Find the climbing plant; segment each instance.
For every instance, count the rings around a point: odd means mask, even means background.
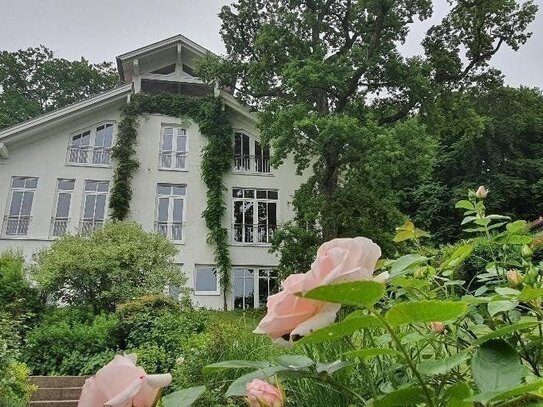
[[[140,115],[157,113],[180,118],[190,118],[198,124],[201,133],[208,139],[203,151],[201,165],[202,178],[207,188],[207,201],[202,215],[209,231],[207,242],[213,245],[215,261],[220,275],[220,281],[223,292],[225,310],[227,305],[227,296],[231,285],[230,276],[231,264],[227,240],[227,229],[221,224],[226,211],[226,206],[223,197],[226,188],[223,177],[226,172],[230,170],[233,156],[232,145],[232,126],[219,100],[213,97],[195,97],[165,93],[159,94],[149,94],[141,93],[134,96],[130,102],[121,110],[121,119],[115,145],[112,150],[115,166],[110,204],[112,220],[124,220],[129,212],[132,193],[131,181],[139,164],[134,154]]]

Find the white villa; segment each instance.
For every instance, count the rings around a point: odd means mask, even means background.
[[[278,170],[270,167],[269,150],[260,144],[255,117],[224,90],[212,89],[194,76],[195,60],[209,52],[181,34],[171,38],[140,48],[117,57],[120,85],[112,90],[0,131],[0,210],[4,211],[0,233],[0,251],[11,249],[21,250],[27,259],[65,233],[87,234],[108,220],[108,204],[113,172],[110,150],[115,140],[121,109],[137,92],[172,92],[195,96],[213,94],[220,99],[229,115],[234,129],[234,160],[231,171],[226,177],[228,217],[223,221],[229,232],[230,255],[233,265],[233,294],[229,301],[230,308],[250,308],[260,306],[278,284],[274,269],[278,262],[277,256],[268,253],[270,238],[278,224],[293,216],[289,201],[302,179],[295,175],[294,163],[288,159]],[[202,149],[206,141],[194,122],[157,114],[147,114],[141,117],[136,148],[140,166],[132,182],[133,194],[128,219],[140,223],[145,230],[163,234],[172,240],[180,251],[175,261],[187,276],[195,304],[217,309],[222,308],[223,301],[214,262],[213,249],[206,241],[208,231],[202,218],[206,200],[206,187],[201,178],[200,166]]]

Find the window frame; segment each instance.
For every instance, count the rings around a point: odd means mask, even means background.
[[[111,151],[114,146],[116,137],[116,121],[112,120],[105,120],[77,130],[69,133],[65,161],[65,165],[68,166],[106,168],[112,168],[112,162]],[[94,163],[94,153],[97,147],[96,144],[97,129],[102,126],[107,126],[109,123],[112,127],[112,138],[111,145],[108,149],[109,155],[109,159],[107,164]],[[88,162],[70,161],[70,154],[74,137],[81,135],[88,131],[90,132],[88,148]],[[102,151],[106,151],[106,147],[98,146]]]
[[[162,123],[160,133],[158,151],[158,171],[165,171],[188,172],[189,143],[189,126],[185,126],[178,123],[174,124],[166,123]],[[162,163],[164,151],[163,149],[165,130],[167,128],[173,128],[172,141],[172,150],[167,152],[172,153],[184,153],[185,164],[183,168],[177,168],[173,165],[169,167],[162,166]],[[184,130],[185,142],[185,151],[177,151],[177,140],[176,129],[180,129]],[[174,164],[175,157],[171,157],[171,164]]]
[[[259,283],[261,278],[261,272],[268,272],[266,273],[275,272],[275,277],[266,276],[266,280],[268,281],[268,295],[274,295],[269,293],[269,283],[270,279],[275,278],[277,282],[278,293],[280,284],[277,267],[271,266],[258,266],[247,265],[243,266],[232,266],[232,297],[230,302],[232,309],[242,309],[243,310],[264,308],[266,304],[260,302],[260,287]],[[247,305],[245,295],[245,285],[244,288],[244,297],[243,302],[246,307],[240,308],[236,308],[235,303],[236,297],[234,293],[234,288],[236,280],[234,273],[235,270],[244,270],[244,285],[249,279],[245,277],[245,273],[248,269],[253,271],[253,302],[248,308]]]
[[[106,222],[108,214],[109,201],[111,184],[110,180],[85,179],[83,185],[83,191],[79,223],[79,232],[83,234],[83,226],[84,222],[92,221],[93,225],[97,222],[96,213],[96,198],[95,201],[93,213],[93,219],[85,218],[85,214],[86,200],[87,194],[92,192],[85,189],[88,182],[107,183],[108,187],[107,191],[103,192],[95,191],[91,193],[93,193],[95,197],[99,195],[105,195],[104,206],[104,218],[100,220],[102,222],[100,226],[95,226],[90,230],[90,233],[95,230]]]
[[[256,150],[256,143],[260,144],[261,152],[260,157],[265,158],[263,145],[260,138],[254,135],[253,133],[242,128],[238,128],[233,130],[233,142],[232,146],[233,150],[234,160],[232,167],[232,173],[239,175],[266,176],[273,176],[271,165],[271,146],[268,145],[268,161],[267,165],[270,171],[257,171]],[[237,134],[248,136],[249,150],[249,169],[246,170],[242,169],[236,169],[236,156],[239,156],[235,149],[235,140]],[[240,150],[243,152],[243,146]],[[245,156],[242,152],[241,156]]]
[[[231,244],[237,246],[270,246],[272,242],[258,242],[258,227],[260,226],[258,220],[258,202],[264,202],[267,204],[272,203],[276,203],[276,211],[275,215],[276,219],[275,229],[279,223],[280,215],[280,193],[279,189],[271,188],[264,188],[232,187],[231,198]],[[248,242],[242,237],[241,241],[235,241],[236,235],[235,230],[237,224],[235,221],[235,201],[248,202],[248,201],[253,202],[253,222],[251,226],[254,234],[256,229],[255,240],[257,241]],[[254,195],[253,198],[235,197],[233,195],[235,189],[239,189],[243,191],[250,190],[254,191]],[[257,191],[264,191],[268,194],[269,190],[277,193],[277,199],[263,198],[257,198]],[[245,236],[245,230],[247,226],[244,222],[242,225],[242,235]],[[266,227],[269,228],[269,220],[267,214],[266,219]]]
[[[193,292],[195,296],[221,296],[220,274],[215,265],[203,264],[194,264],[193,281]],[[196,281],[197,283],[198,269],[201,268],[211,268],[215,270],[216,284],[216,290],[202,291],[198,291]]]
[[[66,229],[68,228],[70,223],[72,211],[73,198],[74,196],[76,180],[72,178],[57,178],[54,202],[52,212],[51,220],[50,237],[57,238],[62,236],[67,233],[66,231],[60,235],[54,235],[55,225],[55,220],[60,219],[65,220],[67,224]],[[56,216],[58,209],[59,198],[61,193],[65,193],[70,195],[70,202],[68,208],[68,216],[64,218],[60,218]],[[61,181],[70,181],[74,184],[72,190],[64,189],[60,189],[59,185]]]
[[[10,239],[23,239],[29,236],[35,197],[39,184],[39,176],[11,176],[10,184],[10,188],[6,204],[3,222],[2,223],[2,237]],[[11,215],[11,208],[14,195],[17,191],[23,193],[19,210],[20,213],[23,206],[24,200],[24,194],[27,192],[32,192],[32,201],[30,206],[29,215],[22,215],[19,213],[16,215]],[[8,234],[7,232],[9,219],[13,217],[19,219],[22,217],[27,217],[28,221],[26,228],[26,233],[22,234],[17,233],[15,234]],[[25,185],[22,187],[14,187],[14,180],[25,179]],[[32,188],[26,186],[26,181],[30,179],[36,179],[36,186]]]
[[[176,244],[185,244],[185,230],[187,206],[187,202],[188,188],[187,184],[167,183],[157,183],[156,186],[155,211],[155,232],[160,233],[158,230],[160,209],[160,198],[168,197],[168,219],[166,222],[167,227],[174,224],[173,217],[174,199],[181,199],[183,203],[183,209],[181,219],[181,231],[182,233],[181,240],[175,240],[168,235],[166,237]],[[169,186],[171,192],[169,195],[159,194],[159,186]],[[184,187],[185,195],[177,195],[173,194],[173,187]]]

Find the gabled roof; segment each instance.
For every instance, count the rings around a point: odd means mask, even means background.
[[[90,108],[103,104],[105,102],[117,100],[123,98],[132,93],[132,84],[125,84],[100,94],[62,108],[57,109],[48,113],[12,126],[0,131],[0,142],[9,142],[18,135],[22,133],[30,134],[34,129],[45,124],[50,124],[69,117],[84,113]]]
[[[125,81],[124,66],[125,62],[139,58],[146,55],[162,51],[175,45],[180,44],[198,56],[201,57],[213,52],[180,34],[174,36],[148,45],[120,55],[116,57],[117,67],[121,81]]]

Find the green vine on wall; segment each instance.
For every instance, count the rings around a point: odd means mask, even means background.
[[[207,188],[207,201],[202,215],[209,231],[207,242],[213,245],[216,265],[220,275],[220,282],[223,292],[225,310],[227,305],[227,295],[230,291],[231,283],[230,279],[231,263],[228,246],[228,230],[221,224],[226,212],[226,205],[223,198],[226,188],[223,177],[231,168],[233,156],[232,143],[233,130],[230,122],[218,99],[211,97],[195,97],[172,94],[149,94],[141,93],[134,96],[130,102],[121,110],[121,118],[115,145],[112,150],[115,166],[110,204],[112,220],[124,220],[129,213],[132,194],[131,181],[139,165],[135,157],[135,147],[140,115],[155,113],[181,118],[188,117],[197,123],[201,133],[208,139],[203,151],[201,164],[202,178]]]

